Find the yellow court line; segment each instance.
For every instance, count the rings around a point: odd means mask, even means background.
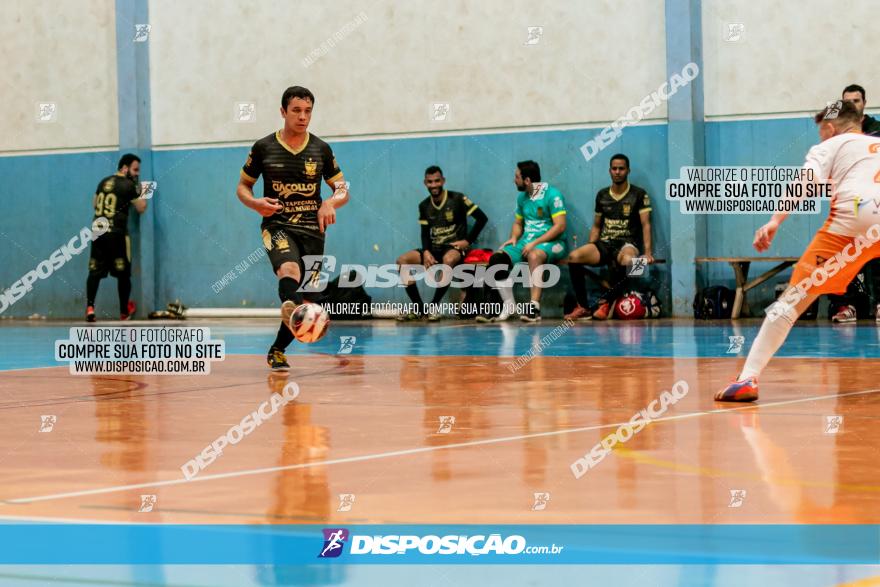
[[[857,580],[852,582],[842,583],[835,586],[836,587],[880,587],[880,576],[875,576],[877,577],[873,577]]]
[[[640,452],[624,448],[615,448],[612,452],[622,457],[641,463],[655,466],[660,468],[709,477],[732,478],[753,480],[767,482],[777,485],[787,485],[822,488],[834,488],[851,491],[872,492],[880,492],[880,486],[872,485],[839,484],[831,482],[811,481],[796,479],[765,477],[764,475],[750,474],[713,468],[690,465],[652,457]]]

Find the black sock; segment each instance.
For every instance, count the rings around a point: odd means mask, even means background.
[[[275,340],[272,345],[271,349],[276,349],[283,352],[290,344],[293,341],[294,337],[289,327],[282,322],[280,326]]]
[[[89,275],[87,279],[87,306],[95,306],[95,300],[98,290],[101,278],[94,275]]]
[[[303,304],[303,294],[299,291],[300,285],[299,281],[290,277],[282,277],[279,281],[279,296],[282,302],[291,300],[298,304]]]
[[[610,274],[611,286],[609,290],[603,295],[603,299],[612,305],[625,291],[628,284],[628,278],[625,267],[616,266],[611,268]]]
[[[413,282],[406,286],[405,290],[412,303],[415,304],[418,309],[418,313],[421,313],[423,302],[420,296],[416,283]]]
[[[120,314],[128,314],[128,304],[130,297],[132,287],[131,280],[129,275],[125,275],[117,277],[117,285],[120,307]]]
[[[446,285],[447,286],[442,286],[435,289],[433,299],[433,304],[437,304],[441,303],[443,298],[448,290],[450,286]]]
[[[575,263],[569,264],[570,277],[578,305],[585,309],[589,307],[586,284],[586,270],[583,264]]]

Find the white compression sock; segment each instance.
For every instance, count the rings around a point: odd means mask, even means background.
[[[512,289],[513,289],[513,284],[512,280],[509,276],[508,278],[497,283],[497,289],[502,300],[504,309],[509,312],[513,312],[515,308],[515,302]]]
[[[774,319],[766,317],[756,338],[750,350],[745,364],[739,378],[740,382],[749,377],[758,377],[769,361],[783,344],[787,337],[794,323],[790,316],[783,313]]]

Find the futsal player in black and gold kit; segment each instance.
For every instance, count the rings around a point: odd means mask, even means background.
[[[323,256],[326,228],[335,223],[336,209],[346,204],[349,198],[343,175],[328,144],[307,131],[316,98],[308,89],[294,85],[284,92],[281,102],[281,116],[285,122],[283,128],[257,141],[253,146],[242,169],[236,194],[241,202],[262,216],[262,238],[274,271],[278,277],[282,324],[268,353],[267,362],[274,371],[290,369],[284,352],[294,338],[289,326],[289,319],[296,307],[304,301],[300,287],[304,270],[302,258],[307,255]],[[253,186],[262,174],[263,178],[263,198],[254,198]],[[322,179],[334,190],[332,197],[322,201],[321,192]]]
[[[409,251],[400,256],[397,260],[398,265],[422,265],[427,269],[438,263],[453,267],[461,263],[469,247],[476,239],[488,221],[484,212],[463,193],[445,190],[445,177],[440,167],[434,165],[426,168],[424,183],[430,195],[419,204],[419,223],[421,227],[421,248]],[[423,308],[423,304],[415,282],[408,272],[402,272],[401,278],[411,301],[419,308]],[[449,286],[448,285],[435,288],[432,302],[439,305]],[[404,320],[418,319],[423,312],[402,314],[399,319]],[[433,312],[427,317],[432,321],[441,319],[440,313]],[[474,226],[468,231],[468,219],[472,215],[475,221]]]
[[[628,175],[630,171],[629,158],[619,153],[612,156],[609,169],[612,185],[601,190],[596,194],[594,221],[589,237],[589,243],[572,251],[568,258],[571,279],[578,305],[571,313],[564,317],[569,320],[590,319],[586,290],[584,266],[608,265],[612,270],[612,287],[598,303],[592,318],[603,320],[608,318],[610,308],[626,284],[626,275],[624,269],[632,264],[632,260],[642,254],[648,264],[653,263],[650,213],[652,208],[650,198],[645,190],[628,182]]]
[[[101,280],[109,274],[116,278],[120,308],[120,320],[128,320],[136,309],[134,302],[130,300],[131,286],[130,241],[127,228],[130,207],[133,206],[140,214],[146,210],[147,202],[140,197],[139,173],[141,160],[136,155],[129,153],[120,157],[117,173],[101,180],[97,187],[93,201],[94,219],[102,217],[107,219],[109,226],[108,230],[94,241],[91,246],[87,284],[87,299],[86,320],[93,323],[96,319],[95,301]]]

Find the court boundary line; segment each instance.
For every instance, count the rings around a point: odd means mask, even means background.
[[[449,444],[441,446],[430,446],[311,462],[198,476],[188,480],[182,477],[165,480],[52,494],[1,500],[0,505],[19,505],[92,495],[96,495],[201,482],[325,466],[344,464],[434,452],[435,451],[503,443],[508,442],[563,435],[618,427],[629,424],[628,420],[622,422],[551,431]],[[734,407],[719,408],[707,411],[692,412],[653,419],[652,423],[672,421],[759,408],[770,408],[779,406],[878,393],[880,388],[837,394],[831,394],[760,404],[750,404]]]

